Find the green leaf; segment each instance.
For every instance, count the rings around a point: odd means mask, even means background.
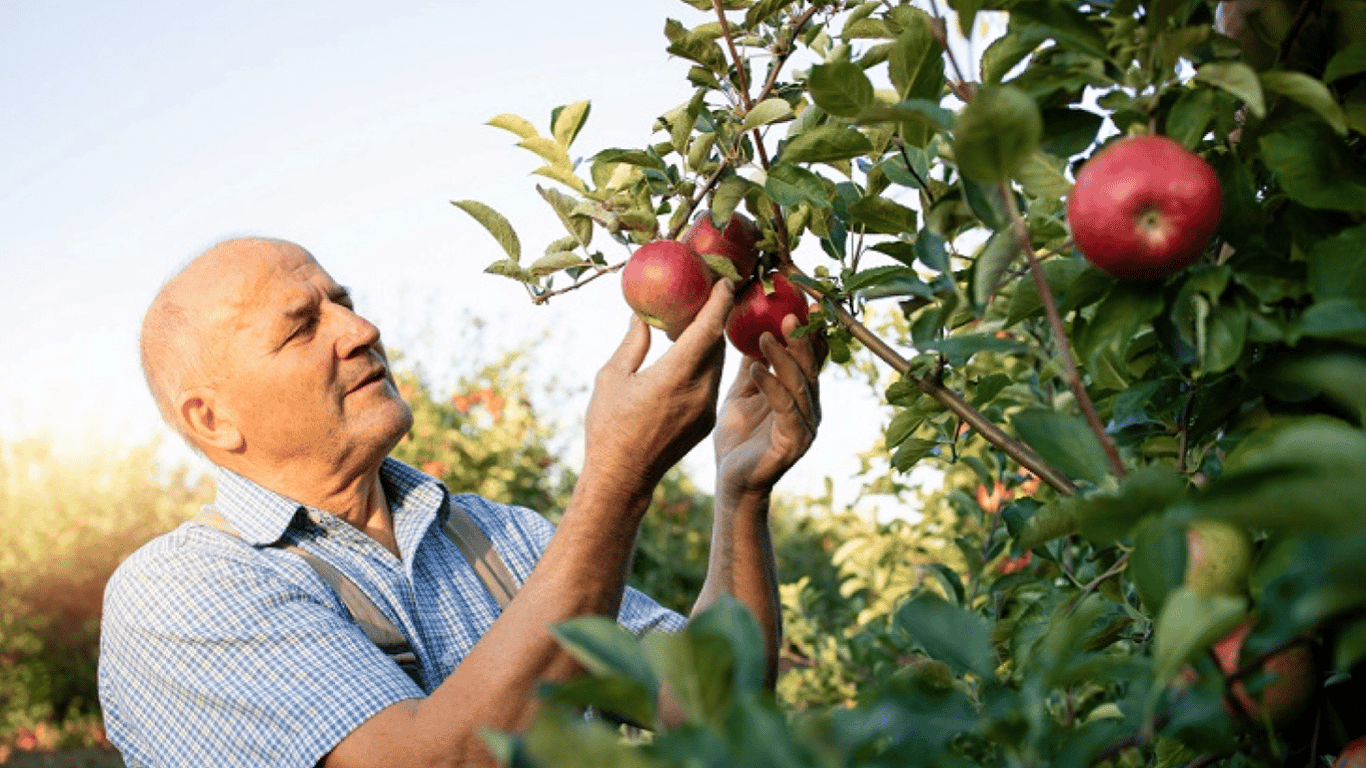
[[[1186,147],[1193,149],[1201,142],[1216,114],[1216,93],[1212,88],[1192,87],[1183,91],[1166,116],[1165,133]]]
[[[714,72],[723,72],[727,66],[726,56],[716,41],[716,37],[703,31],[689,31],[674,19],[667,19],[665,27],[665,35],[670,41],[667,51],[671,54],[693,61]]]
[[[1083,418],[1076,415],[1041,409],[1029,409],[1016,414],[1012,420],[1012,425],[1023,440],[1036,450],[1044,460],[1070,476],[1099,484],[1109,476],[1109,465],[1100,443]]]
[[[1069,496],[1055,499],[1038,509],[1024,521],[1018,537],[1018,545],[1021,550],[1031,550],[1043,544],[1058,538],[1071,535],[1077,532],[1080,521],[1079,499]]]
[[[587,120],[591,107],[591,102],[584,100],[558,107],[552,111],[552,133],[556,141],[566,148],[570,146]]]
[[[1038,146],[1042,133],[1042,119],[1037,105],[1030,96],[1012,85],[986,87],[960,113],[956,122],[953,150],[959,169],[964,175],[984,183],[999,183],[1011,176],[1019,164]]]
[[[1179,474],[1167,467],[1154,465],[1135,469],[1121,483],[1116,493],[1089,497],[1080,506],[1081,524],[1080,533],[1097,546],[1106,546],[1127,537],[1136,525],[1146,517],[1161,513],[1184,498],[1186,494],[1186,482]]]
[[[495,239],[503,249],[513,264],[518,264],[521,254],[520,243],[515,231],[504,216],[485,204],[470,199],[460,201],[452,201],[452,204],[464,211],[484,227]]]
[[[1104,36],[1097,24],[1073,6],[1054,0],[1026,0],[1010,5],[1010,13],[1036,22],[1044,27],[1052,37],[1065,46],[1099,59],[1105,59],[1108,55]]]
[[[1344,48],[1338,51],[1329,61],[1326,67],[1323,79],[1324,83],[1330,83],[1340,79],[1366,71],[1366,38],[1359,38]]]
[[[1366,374],[1366,358],[1341,353],[1320,355],[1315,357],[1288,362],[1276,371],[1276,379],[1323,393],[1349,409],[1355,416],[1358,423],[1366,423]]]
[[[829,113],[841,117],[852,117],[874,100],[874,86],[861,68],[851,62],[840,61],[832,63],[812,66],[808,78],[808,87],[812,100],[820,107]]]
[[[1048,38],[1042,26],[1032,25],[1022,28],[1012,26],[1006,33],[992,42],[983,54],[981,63],[983,82],[987,85],[996,85],[1001,83],[1009,72],[1034,51]]]
[[[1359,346],[1366,346],[1366,308],[1360,303],[1345,299],[1330,299],[1310,306],[1300,317],[1294,328],[1297,335],[1315,338],[1336,339],[1353,343]]]
[[[733,214],[743,199],[752,191],[758,188],[753,182],[738,174],[730,173],[719,182],[713,195],[710,213],[713,223],[720,231],[724,231],[728,225]]]
[[[646,151],[634,149],[621,149],[611,148],[600,151],[591,158],[596,163],[622,163],[659,170],[665,170],[665,164],[660,158]]]
[[[538,136],[525,139],[516,145],[522,148],[528,149],[548,162],[553,166],[572,173],[573,164],[564,146],[553,139]]]
[[[745,605],[731,595],[724,593],[714,603],[690,619],[686,631],[688,635],[695,637],[713,636],[723,638],[732,651],[735,662],[733,679],[729,682],[739,692],[755,692],[762,688],[766,674],[766,658],[764,634],[753,614]]]
[[[886,265],[859,271],[844,281],[844,288],[846,292],[853,292],[861,290],[867,287],[889,282],[895,279],[910,278],[919,279],[914,271],[902,266],[892,265]]]
[[[1195,79],[1219,88],[1242,100],[1256,117],[1266,116],[1266,105],[1260,81],[1255,70],[1245,63],[1229,61],[1213,61],[1200,66],[1195,75]]]
[[[826,187],[821,177],[802,167],[787,163],[780,163],[772,167],[766,177],[764,184],[765,191],[775,202],[786,208],[793,208],[804,202],[818,208],[831,208],[831,203],[827,196]]]
[[[991,678],[995,665],[995,658],[986,624],[977,614],[949,603],[934,593],[922,592],[904,605],[896,614],[896,624],[933,658],[945,662],[957,673],[971,671],[983,678]]]
[[[558,251],[546,255],[534,261],[527,268],[527,273],[534,278],[539,278],[560,271],[576,267],[592,266],[592,262],[586,260],[577,253],[569,251]]]
[[[1317,242],[1308,254],[1310,290],[1316,300],[1347,299],[1351,300],[1366,297],[1366,224],[1340,231]]]
[[[694,634],[686,630],[676,634],[653,633],[642,639],[642,647],[654,673],[668,686],[689,724],[703,725],[715,722],[730,698],[735,667],[735,652],[725,637],[712,634]]]
[[[654,692],[658,691],[658,681],[636,638],[613,620],[598,616],[584,616],[567,620],[551,627],[551,633],[565,650],[589,672],[598,676],[618,675],[634,681]]]
[[[1187,552],[1187,523],[1174,513],[1139,521],[1133,535],[1134,541],[1129,566],[1135,587],[1148,614],[1158,614],[1163,608],[1170,594],[1183,584]]]
[[[908,99],[893,105],[881,104],[872,104],[860,110],[856,116],[857,121],[862,124],[885,122],[897,122],[907,124],[925,126],[935,130],[947,130],[953,127],[954,117],[953,113],[934,102],[922,99]]]
[[[1285,71],[1268,71],[1261,74],[1261,81],[1263,90],[1281,94],[1309,108],[1317,114],[1341,136],[1345,136],[1348,132],[1346,116],[1332,94],[1323,82],[1301,72]]]
[[[743,280],[734,263],[730,258],[723,255],[705,253],[700,255],[701,257],[712,270],[722,277],[735,281]]]
[[[742,125],[742,130],[747,131],[782,120],[790,119],[794,114],[791,106],[785,99],[772,97],[756,104],[746,115]]]
[[[1002,286],[1002,276],[1022,254],[1019,242],[1010,228],[1004,228],[993,233],[976,256],[972,272],[972,294],[974,303],[978,306],[985,306],[991,298]]]
[[[1060,199],[1069,195],[1073,183],[1065,176],[1066,160],[1036,150],[1025,157],[1016,170],[1014,175],[1026,192],[1034,196],[1042,198]]]
[[[1305,206],[1327,210],[1352,211],[1366,210],[1366,163],[1321,121],[1308,114],[1301,114],[1269,129],[1258,140],[1264,162],[1290,197]]]
[[[529,282],[532,278],[517,262],[510,259],[504,259],[492,263],[485,267],[484,272],[491,274],[508,277],[521,282]]]
[[[782,147],[778,161],[788,164],[841,161],[864,155],[873,151],[872,143],[863,133],[853,128],[828,125],[808,129],[789,139]]]
[[[1182,586],[1173,591],[1162,608],[1154,627],[1153,650],[1154,675],[1158,681],[1170,681],[1183,666],[1236,626],[1244,616],[1247,606],[1245,598],[1223,595],[1202,595],[1191,588]]]
[[[912,438],[903,441],[893,454],[890,460],[890,465],[895,471],[904,473],[910,470],[918,461],[931,453],[938,445],[937,440],[929,439]]]
[[[1061,158],[1069,158],[1085,151],[1094,143],[1105,120],[1100,114],[1081,108],[1055,108],[1042,109],[1044,129],[1040,145],[1045,153]]]
[[[944,59],[942,50],[931,29],[932,20],[926,12],[911,6],[901,6],[908,9],[907,23],[893,43],[888,58],[889,77],[901,100],[916,98],[938,103],[944,87]]]
[[[861,227],[868,233],[892,235],[915,232],[917,228],[917,214],[914,210],[881,196],[862,197],[848,207],[849,223],[851,227]]]
[[[888,425],[884,434],[884,447],[891,450],[902,444],[925,420],[925,414],[915,409],[899,409]]]
[[[514,114],[505,113],[500,114],[489,120],[487,124],[513,133],[523,139],[532,139],[539,135],[535,127],[526,119]]]

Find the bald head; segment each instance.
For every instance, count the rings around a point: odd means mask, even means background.
[[[278,258],[284,252],[306,253],[298,246],[286,241],[262,238],[236,238],[216,245],[188,263],[166,283],[154,298],[143,320],[140,338],[141,361],[148,386],[163,418],[184,436],[184,429],[175,412],[177,396],[190,388],[214,386],[225,373],[221,310],[232,305],[250,286],[244,285],[258,263]]]

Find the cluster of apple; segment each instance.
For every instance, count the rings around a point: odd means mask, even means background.
[[[1067,204],[1067,219],[1075,245],[1093,265],[1119,278],[1130,280],[1162,279],[1198,261],[1218,229],[1224,201],[1216,172],[1202,158],[1173,139],[1155,134],[1121,139],[1104,148],[1081,167]]]
[[[678,240],[657,240],[643,245],[635,251],[622,271],[622,290],[628,304],[645,322],[664,331],[671,340],[676,339],[702,308],[720,274],[709,265],[705,256],[727,259],[741,280],[741,288],[727,322],[726,333],[733,346],[748,357],[763,358],[758,342],[764,332],[772,333],[777,341],[783,342],[781,323],[788,314],[796,315],[799,325],[808,321],[807,304],[801,292],[781,273],[773,270],[760,275],[759,243],[762,232],[752,220],[740,213],[732,214],[723,231],[717,228],[709,211],[699,216]]]
[[[1238,711],[1255,723],[1268,722],[1282,726],[1302,714],[1313,699],[1317,685],[1317,675],[1313,655],[1305,645],[1297,644],[1276,652],[1262,662],[1261,671],[1269,674],[1269,682],[1255,695],[1237,680],[1223,702],[1224,710],[1238,722]],[[1221,594],[1241,596],[1246,592],[1248,572],[1251,561],[1251,544],[1246,531],[1220,521],[1202,520],[1191,524],[1187,531],[1186,585],[1204,594]],[[1250,616],[1213,644],[1213,654],[1224,675],[1232,675],[1243,667],[1243,644],[1255,622]],[[1182,676],[1185,682],[1193,682],[1194,672],[1188,669]]]

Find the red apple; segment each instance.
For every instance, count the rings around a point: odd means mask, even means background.
[[[1263,670],[1273,678],[1254,695],[1248,691],[1241,680],[1234,684],[1233,693],[1244,712],[1256,723],[1262,723],[1266,717],[1274,724],[1283,724],[1302,713],[1313,698],[1316,686],[1313,657],[1309,649],[1303,644],[1295,645],[1277,653],[1265,662]],[[1244,640],[1252,627],[1252,619],[1248,619],[1216,642],[1213,651],[1220,667],[1227,674],[1232,674],[1241,667],[1240,656]],[[1232,714],[1231,702],[1226,698],[1223,707]]]
[[[718,278],[691,246],[678,241],[658,240],[643,245],[634,252],[622,272],[622,290],[627,303],[646,323],[663,330],[670,339],[676,339],[706,303],[713,285]]]
[[[1122,279],[1160,279],[1197,262],[1217,230],[1224,202],[1216,172],[1200,157],[1169,137],[1144,136],[1119,140],[1100,151],[1082,166],[1067,204],[1068,221],[1075,245],[1092,264]]]
[[[770,275],[773,288],[772,293],[766,293],[763,281],[755,280],[736,300],[727,322],[727,335],[734,347],[747,356],[764,359],[758,343],[764,331],[771,332],[779,343],[785,343],[781,327],[783,319],[789,314],[796,315],[799,325],[808,321],[807,303],[803,294],[790,280],[780,273],[775,272]]]
[[[733,213],[724,231],[717,230],[709,211],[699,216],[684,233],[681,240],[692,245],[699,254],[724,256],[732,262],[742,279],[753,275],[758,262],[757,244],[763,235],[757,225],[743,214]]]
[[[1334,768],[1366,768],[1366,736],[1361,736],[1347,744],[1339,754],[1334,763]]]

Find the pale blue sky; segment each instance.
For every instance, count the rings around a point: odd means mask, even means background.
[[[534,191],[536,161],[511,135],[483,124],[496,113],[521,113],[545,132],[552,107],[585,98],[594,104],[576,154],[647,143],[653,118],[690,97],[686,63],[666,56],[663,29],[666,16],[694,26],[710,17],[676,0],[603,0],[599,2],[290,2],[245,0],[229,3],[122,2],[5,2],[0,13],[0,286],[0,326],[6,329],[7,360],[0,374],[0,437],[53,433],[62,441],[125,439],[139,442],[162,433],[136,363],[136,332],[143,310],[162,280],[182,261],[221,239],[238,234],[274,235],[299,242],[358,297],[361,309],[379,324],[391,346],[425,349],[434,367],[463,353],[451,348],[469,311],[491,321],[486,348],[498,350],[547,330],[541,365],[567,383],[586,385],[624,332],[628,311],[613,280],[603,280],[542,307],[532,307],[519,285],[481,272],[500,253],[492,238],[448,201],[472,197],[507,214],[533,255],[560,234],[558,222]],[[873,443],[884,415],[861,387],[826,378],[827,428],[790,490],[815,490],[827,472],[840,480],[858,467],[853,455]],[[705,449],[688,464],[707,482]],[[565,404],[572,421],[585,404],[582,399]]]

